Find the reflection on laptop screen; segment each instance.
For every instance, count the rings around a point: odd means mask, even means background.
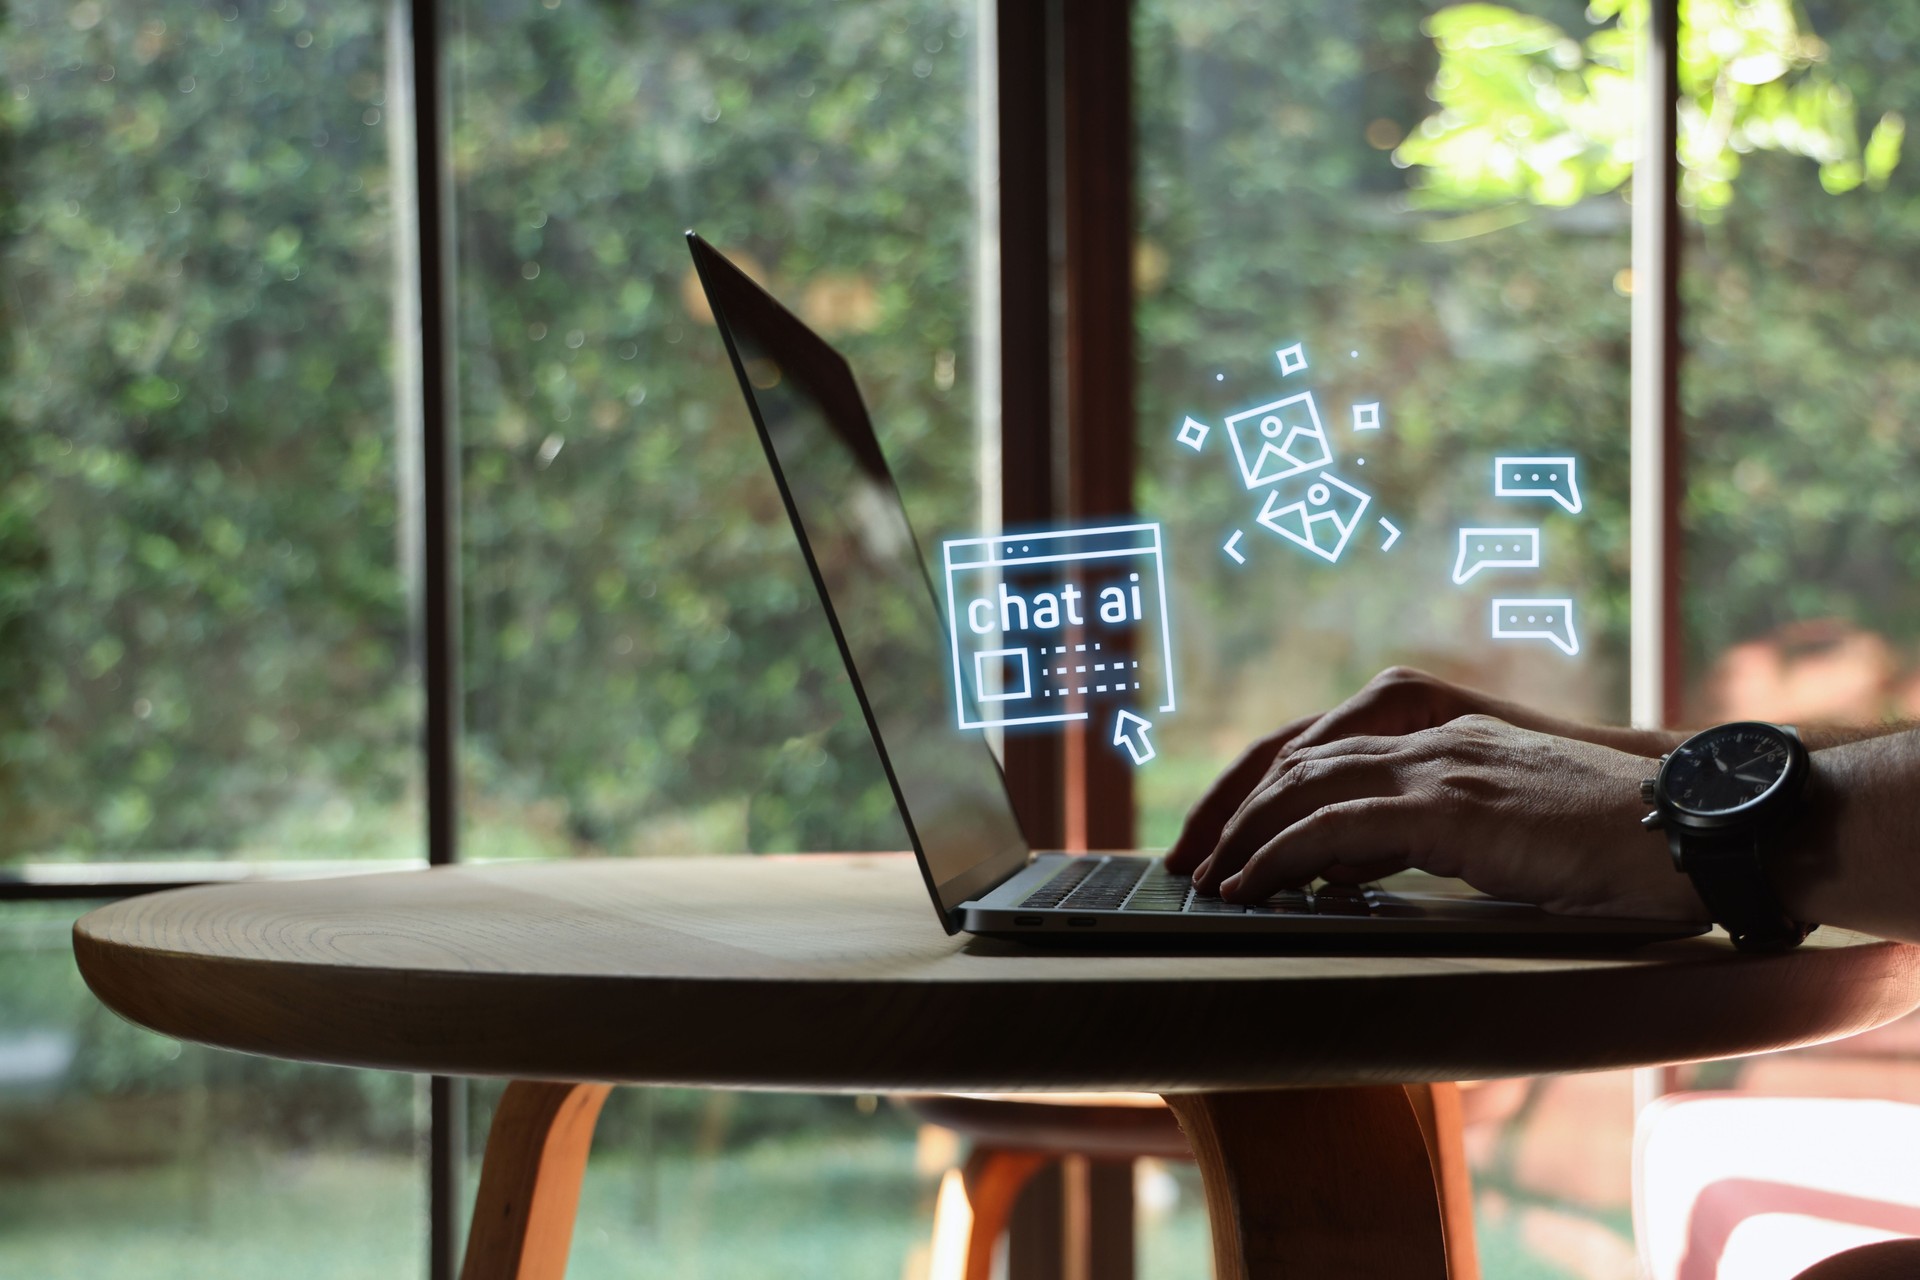
[[[1029,850],[1012,811],[998,765],[981,738],[954,735],[945,628],[911,528],[846,362],[709,246],[690,236],[694,257],[845,657],[908,829],[944,911],[1019,867]]]

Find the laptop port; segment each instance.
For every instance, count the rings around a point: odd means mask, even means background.
[[[1016,926],[1031,927],[1039,927],[1043,925],[1043,917],[1033,915],[1015,916],[1014,922]]]

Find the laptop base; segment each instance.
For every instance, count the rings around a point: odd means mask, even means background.
[[[1346,941],[1528,939],[1563,945],[1633,945],[1699,935],[1711,928],[1704,923],[1555,914],[1531,905],[1489,898],[1461,882],[1411,871],[1385,878],[1372,888],[1366,908],[1352,907],[1352,890],[1341,892],[1330,911],[1286,909],[1151,911],[1024,905],[1078,855],[1094,858],[1158,856],[1130,851],[1116,855],[1037,854],[1027,867],[988,893],[961,906],[962,929],[975,934],[1054,941],[1083,938],[1147,937],[1337,939]]]

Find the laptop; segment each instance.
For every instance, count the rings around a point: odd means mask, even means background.
[[[849,366],[834,349],[705,241],[688,232],[692,257],[940,919],[947,931],[1041,939],[1192,936],[1291,939],[1522,939],[1631,943],[1699,934],[1706,926],[1685,923],[1556,916],[1535,907],[1486,897],[1458,882],[1406,872],[1370,886],[1319,886],[1275,895],[1262,904],[1244,906],[1198,895],[1186,878],[1168,875],[1158,856],[1140,852],[1075,854],[1034,851],[1021,831],[997,760],[983,732],[957,730],[952,714],[957,696],[965,723],[967,689],[953,690],[945,621],[921,552]]]

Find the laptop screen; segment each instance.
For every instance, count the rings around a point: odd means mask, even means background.
[[[723,335],[920,862],[949,932],[955,928],[954,907],[1021,867],[1030,849],[1015,818],[998,765],[982,736],[954,731],[945,626],[915,538],[848,365],[837,353],[712,248],[690,233],[688,239],[705,291]]]

